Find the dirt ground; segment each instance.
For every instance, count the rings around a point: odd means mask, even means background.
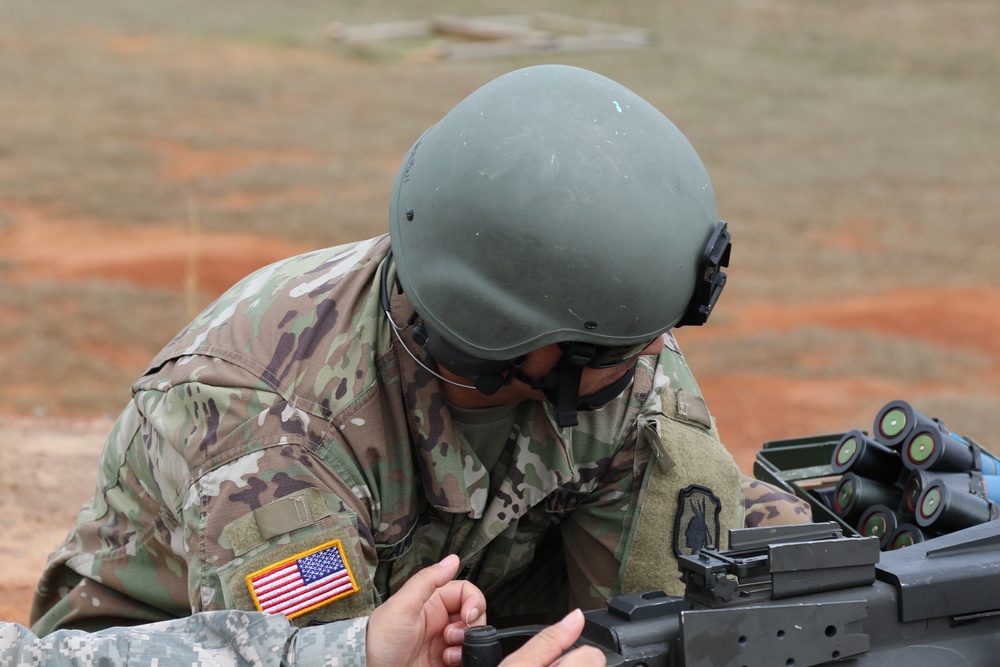
[[[26,624],[32,591],[48,552],[60,543],[80,506],[93,492],[96,464],[110,420],[52,419],[0,416],[0,559],[4,564],[5,577],[0,584],[0,619]]]
[[[0,5],[0,557],[0,620],[26,623],[33,583],[92,491],[102,442],[133,381],[164,342],[223,290],[259,266],[313,248],[384,232],[386,197],[400,159],[419,134],[477,86],[518,66],[557,61],[589,67],[619,79],[666,110],[702,155],[735,238],[730,282],[708,327],[677,332],[726,444],[748,474],[757,451],[769,440],[871,428],[875,413],[887,402],[900,398],[996,451],[1000,423],[1000,283],[995,274],[1000,182],[997,100],[999,10],[992,0],[942,4],[934,0],[829,3],[748,0],[695,3],[586,3],[597,19],[650,26],[659,38],[648,50],[420,64],[376,53],[348,54],[324,41],[321,27],[334,16],[329,2],[224,1],[198,4],[81,0],[51,11],[42,2]],[[400,3],[339,3],[345,22],[373,22],[398,13]],[[440,12],[447,2],[412,2],[405,5],[413,17]],[[535,2],[508,0],[503,9],[533,11]],[[551,8],[578,14],[582,4],[559,0]]]

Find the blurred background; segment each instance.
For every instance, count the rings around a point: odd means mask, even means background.
[[[1000,426],[995,326],[1000,298],[995,242],[1000,200],[1000,6],[990,0],[715,0],[696,2],[546,2],[547,12],[646,30],[652,42],[637,48],[550,51],[476,58],[440,58],[440,42],[462,38],[437,35],[353,43],[331,38],[332,28],[444,16],[531,15],[538,3],[230,0],[152,3],[112,0],[43,3],[15,0],[0,9],[0,414],[71,417],[114,416],[128,398],[128,388],[157,350],[199,310],[244,273],[303,250],[376,235],[387,231],[387,199],[399,160],[419,134],[475,88],[511,69],[549,61],[577,65],[611,76],[651,101],[683,130],[705,161],[735,241],[729,285],[709,326],[678,333],[726,440],[742,462],[766,439],[868,427],[880,405],[900,397],[988,446]]]
[[[730,282],[709,325],[678,333],[726,443],[746,471],[765,440],[870,428],[877,410],[890,400],[903,399],[995,451],[1000,443],[1000,289],[997,222],[1000,200],[1000,4],[990,0],[707,0],[688,2],[562,0],[544,3],[546,12],[645,31],[651,41],[630,47],[540,51],[471,58],[443,58],[447,45],[476,43],[469,35],[430,35],[350,43],[331,34],[378,22],[532,14],[538,2],[232,0],[138,3],[133,0],[9,1],[0,4],[0,422],[19,427],[0,432],[0,470],[6,489],[66,488],[66,475],[12,471],[43,469],[57,460],[82,466],[84,493],[92,487],[91,466],[74,460],[66,439],[83,420],[99,420],[86,454],[95,457],[108,421],[120,410],[146,363],[192,316],[243,275],[282,256],[387,232],[388,195],[401,157],[421,133],[477,87],[512,69],[551,61],[589,68],[622,82],[662,110],[689,138],[705,162],[734,242]]]

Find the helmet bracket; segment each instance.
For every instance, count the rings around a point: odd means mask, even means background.
[[[700,269],[701,273],[698,278],[693,296],[685,313],[681,319],[674,327],[689,326],[699,326],[705,324],[715,305],[726,283],[727,274],[720,269],[729,266],[731,250],[731,237],[725,221],[719,221],[709,239],[704,252]]]

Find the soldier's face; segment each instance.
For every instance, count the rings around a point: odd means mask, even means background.
[[[606,368],[584,368],[581,379],[579,396],[588,396],[619,380],[637,361],[633,359],[625,363]],[[539,379],[543,378],[556,366],[563,352],[555,343],[530,353],[526,357],[522,371],[528,378]],[[522,382],[515,380],[510,387],[518,391],[523,398],[546,400],[541,391],[531,389]],[[659,336],[643,350],[641,354],[659,354],[664,346],[663,336]]]

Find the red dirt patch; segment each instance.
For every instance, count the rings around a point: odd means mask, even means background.
[[[90,220],[68,219],[54,212],[10,205],[7,210],[14,224],[1,236],[3,245],[0,255],[11,266],[4,277],[10,282],[101,280],[126,282],[145,287],[186,290],[193,277],[196,289],[215,297],[248,273],[269,263],[309,250],[305,246],[274,238],[263,238],[259,235],[224,233],[190,233],[184,225],[124,228]]]
[[[947,347],[975,347],[995,357],[1000,350],[997,327],[1000,322],[1000,290],[977,286],[968,288],[947,288],[931,289],[903,288],[860,297],[854,297],[812,304],[798,304],[792,307],[760,303],[725,304],[726,316],[735,320],[719,326],[714,322],[698,335],[710,337],[725,337],[746,335],[763,330],[782,332],[817,325],[840,331],[868,330],[879,333],[924,341]]]
[[[731,375],[698,381],[716,417],[721,437],[744,472],[751,473],[756,452],[768,441],[826,433],[840,433],[854,428],[871,429],[871,418],[886,401],[885,396],[905,395],[898,386],[873,379],[817,380],[762,375]]]
[[[161,162],[160,177],[167,182],[188,182],[207,177],[216,177],[243,170],[259,167],[271,167],[283,165],[306,164],[317,164],[328,160],[328,156],[321,153],[302,150],[274,150],[244,149],[229,147],[225,149],[213,148],[198,148],[163,139],[144,141],[147,147],[160,157]]]

